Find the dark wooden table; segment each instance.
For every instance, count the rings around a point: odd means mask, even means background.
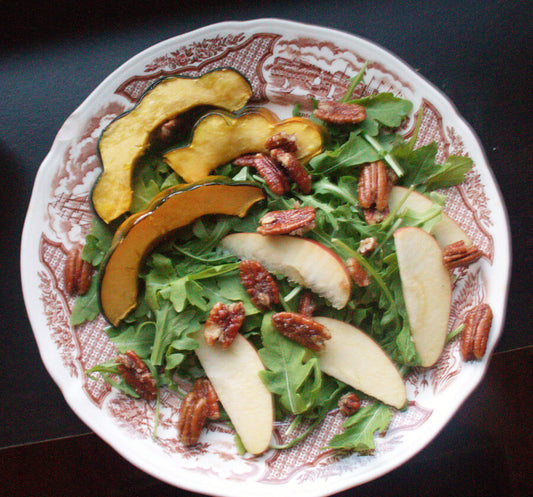
[[[80,3],[57,0],[51,5],[22,1],[2,6],[0,38],[0,145],[1,251],[0,266],[2,270],[0,336],[0,496],[62,495],[103,496],[194,495],[159,482],[126,462],[88,429],[71,411],[41,362],[22,300],[19,267],[20,235],[35,175],[63,121],[110,72],[136,53],[162,40],[218,21],[276,17],[327,26],[363,36],[389,49],[423,74],[454,101],[458,109],[479,135],[508,208],[513,240],[513,269],[505,328],[483,382],[431,444],[403,466],[377,480],[339,495],[394,495],[533,496],[532,431],[533,407],[533,301],[530,280],[533,270],[532,213],[530,187],[533,182],[532,85],[533,10],[530,1],[417,1],[357,2],[324,1],[262,2],[256,5],[238,0],[208,7],[202,2],[159,1],[153,4],[131,0],[112,2],[90,0]]]

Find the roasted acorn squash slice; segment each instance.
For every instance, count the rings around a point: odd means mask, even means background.
[[[131,216],[124,221],[115,234],[111,248],[103,264],[100,275],[99,288],[100,305],[102,313],[111,324],[115,326],[137,306],[138,290],[138,275],[144,260],[157,244],[161,240],[174,231],[189,224],[203,215],[220,214],[243,217],[253,204],[264,198],[264,193],[260,188],[244,182],[233,182],[224,177],[212,177],[201,182],[176,186],[168,189],[156,196],[147,209]]]
[[[220,111],[213,111],[203,116],[195,125],[191,142],[184,147],[176,148],[165,153],[164,159],[171,168],[187,182],[197,181],[208,176],[212,170],[244,154],[266,152],[265,144],[271,136],[281,132],[296,136],[297,151],[296,155],[302,163],[308,162],[310,158],[322,151],[323,146],[322,133],[319,126],[306,118],[296,117],[280,121],[273,113],[264,108],[252,108],[245,110],[239,116]]]
[[[248,80],[238,72],[228,67],[209,72],[198,78],[184,77],[167,77],[156,82],[140,99],[132,110],[120,116],[107,126],[99,139],[98,152],[103,168],[103,172],[92,192],[92,204],[97,214],[106,222],[110,222],[129,210],[132,198],[132,178],[135,162],[144,152],[150,144],[150,135],[163,123],[198,106],[215,106],[231,111],[241,109],[252,95],[252,89]]]

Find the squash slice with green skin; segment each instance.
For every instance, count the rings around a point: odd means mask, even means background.
[[[207,180],[193,184],[179,185],[166,190],[154,198],[147,209],[131,216],[120,226],[115,234],[111,248],[103,264],[100,275],[99,288],[100,305],[102,313],[113,326],[117,326],[137,305],[139,272],[145,259],[158,243],[174,231],[191,223],[203,215],[218,214],[244,217],[251,206],[264,198],[264,193],[260,188],[244,182],[234,182],[222,177],[212,177]]]
[[[217,167],[223,165],[244,154],[259,153],[267,153],[266,142],[272,136],[278,133],[284,133],[295,136],[297,148],[296,156],[304,164],[323,150],[322,129],[315,123],[305,118],[297,117],[289,118],[281,121],[271,112],[264,108],[251,108],[238,115],[234,115],[220,111],[213,111],[203,116],[195,125],[191,142],[185,146],[170,150],[164,155],[164,159],[171,168],[187,182],[197,181],[207,176]]]
[[[98,146],[98,152],[103,168],[103,172],[93,190],[91,200],[96,212],[107,224],[129,210],[132,199],[132,178],[135,162],[143,154],[150,144],[150,135],[162,124],[198,106],[215,106],[231,111],[242,109],[252,95],[252,88],[247,79],[238,72],[229,68],[210,71],[198,78],[184,77],[167,77],[156,82],[139,100],[133,109],[120,116],[108,125],[101,135]]]

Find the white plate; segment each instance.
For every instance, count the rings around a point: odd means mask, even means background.
[[[502,329],[510,270],[510,248],[508,224],[502,199],[479,142],[448,99],[403,62],[385,50],[356,36],[325,28],[272,19],[243,22],[229,22],[210,26],[161,42],[132,58],[108,77],[64,123],[38,172],[24,228],[21,253],[22,280],[25,302],[43,361],[73,410],[93,430],[133,464],[167,483],[203,493],[228,496],[324,496],[370,481],[401,465],[430,442],[480,381]],[[396,413],[386,435],[378,438],[374,455],[338,458],[331,452],[322,450],[343,419],[334,411],[305,443],[288,452],[269,452],[258,458],[238,456],[229,427],[214,422],[198,447],[186,450],[178,442],[175,428],[179,401],[172,393],[164,393],[158,441],[151,440],[155,405],[130,399],[86,378],[84,370],[115,355],[115,350],[103,331],[105,324],[101,317],[93,323],[73,329],[68,323],[73,300],[64,290],[62,275],[67,252],[74,243],[83,242],[92,216],[87,196],[100,170],[95,147],[100,134],[111,119],[132,106],[144,89],[158,77],[170,74],[199,75],[214,67],[233,66],[249,78],[260,101],[287,117],[294,103],[308,101],[308,97],[338,97],[344,92],[349,78],[357,73],[365,60],[371,61],[367,73],[368,91],[390,91],[413,102],[415,110],[424,107],[424,119],[418,146],[438,139],[440,161],[450,154],[468,155],[475,163],[464,184],[450,190],[446,209],[486,254],[482,261],[458,273],[450,329],[460,324],[464,312],[481,300],[490,303],[495,317],[485,360],[465,364],[460,357],[457,340],[448,345],[439,363],[430,370],[420,370],[409,376],[407,385],[410,408],[405,412]],[[414,124],[412,119],[404,128],[407,134]]]

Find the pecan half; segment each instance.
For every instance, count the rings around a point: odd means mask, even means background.
[[[323,325],[304,315],[290,312],[282,312],[272,315],[272,323],[278,332],[287,338],[297,342],[305,347],[315,351],[319,351],[324,349],[326,340],[330,339],[331,335],[327,329]]]
[[[305,194],[310,193],[312,186],[311,177],[305,168],[293,153],[288,152],[281,148],[273,148],[270,152],[272,158],[279,162],[288,175],[296,184],[301,191]]]
[[[368,164],[363,167],[361,171],[358,183],[358,198],[360,206],[364,209],[365,220],[370,224],[374,224],[383,220],[388,214],[388,196],[393,184],[387,170],[386,165],[381,161],[377,161]]]
[[[476,261],[482,257],[483,252],[474,245],[467,246],[463,240],[447,245],[443,250],[443,258],[445,266],[449,269],[466,266]]]
[[[220,418],[219,400],[216,392],[214,388],[208,378],[200,378],[195,381],[193,386],[193,390],[197,392],[200,396],[206,399],[208,408],[207,413],[207,418],[211,420],[216,420]]]
[[[79,245],[75,245],[68,253],[64,271],[64,284],[67,292],[72,295],[84,295],[88,290],[92,281],[93,268],[91,264],[81,258],[82,249]]]
[[[480,304],[470,310],[465,317],[464,326],[461,336],[461,352],[462,356],[465,361],[482,359],[485,353],[488,339],[492,323],[493,316],[491,308],[488,304]]]
[[[317,308],[317,305],[310,291],[304,291],[301,296],[299,301],[298,308],[298,313],[308,317],[312,317]]]
[[[349,273],[352,278],[358,287],[367,287],[370,283],[370,279],[368,275],[359,262],[355,258],[351,257],[346,261],[346,265]]]
[[[124,381],[142,398],[150,401],[155,399],[157,395],[157,385],[155,379],[153,378],[149,369],[139,356],[133,350],[129,350],[122,354],[119,354],[116,358],[117,368]]]
[[[267,270],[258,261],[250,260],[244,260],[239,263],[240,277],[241,281],[248,294],[249,294],[254,305],[263,311],[271,308],[273,304],[279,303],[279,290],[276,282]]]
[[[358,396],[355,392],[350,392],[345,394],[339,399],[338,404],[341,413],[346,416],[350,416],[358,412],[361,406],[361,402]]]
[[[313,112],[316,117],[326,122],[337,124],[356,124],[362,121],[366,118],[366,111],[364,107],[360,105],[343,102],[329,101],[321,101]]]
[[[283,234],[296,235],[301,235],[315,227],[316,212],[314,207],[307,206],[298,208],[279,211],[271,211],[264,215],[259,221],[261,226],[257,227],[257,232],[264,235],[279,235]]]
[[[360,241],[359,248],[358,246],[358,251],[361,255],[365,256],[370,254],[377,248],[378,244],[377,239],[373,237],[369,237]]]
[[[288,180],[284,173],[273,159],[267,155],[259,153],[257,154],[247,154],[239,157],[232,161],[234,165],[255,168],[258,173],[265,181],[267,185],[274,194],[278,195],[282,195],[289,191],[290,185]]]
[[[181,406],[178,421],[177,428],[180,441],[186,446],[190,446],[195,445],[198,441],[202,430],[206,423],[208,410],[208,403],[206,398],[202,396],[196,391],[192,390],[185,398]]]
[[[208,345],[214,345],[217,341],[221,343],[222,348],[227,348],[232,344],[237,334],[240,330],[245,316],[244,306],[242,302],[238,302],[228,305],[219,301],[213,307],[210,312],[203,331],[205,340]]]
[[[273,135],[269,138],[265,144],[265,147],[268,151],[276,148],[280,148],[288,152],[292,152],[293,153],[297,151],[296,136],[293,134],[289,134],[285,132],[281,132]]]

